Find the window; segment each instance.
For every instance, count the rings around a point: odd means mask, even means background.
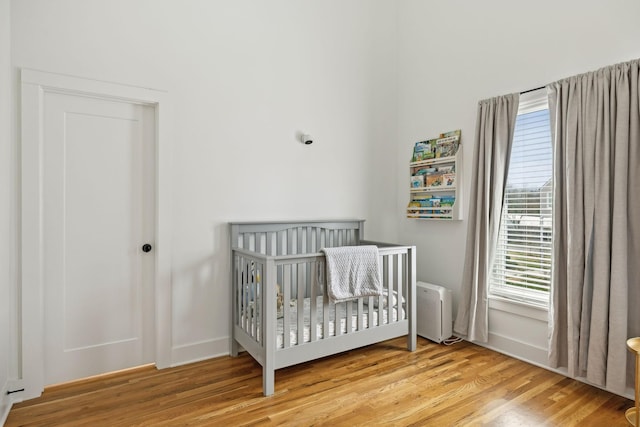
[[[516,122],[500,228],[490,283],[490,294],[496,295],[541,306],[548,306],[551,272],[552,226],[552,153],[550,121],[545,89],[522,95]]]

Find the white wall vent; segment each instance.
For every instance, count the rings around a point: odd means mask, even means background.
[[[439,343],[452,336],[452,292],[444,287],[417,281],[417,334],[428,339]]]

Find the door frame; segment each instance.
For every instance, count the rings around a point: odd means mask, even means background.
[[[171,104],[168,92],[28,69],[21,69],[21,237],[21,293],[20,335],[21,339],[20,362],[20,374],[23,390],[18,398],[27,399],[39,397],[44,389],[44,288],[43,191],[43,177],[42,162],[44,137],[43,130],[44,95],[50,92],[143,104],[155,110],[155,156],[156,168],[155,189],[156,193],[155,268],[155,274],[153,286],[155,298],[155,363],[158,368],[171,366],[171,197]]]

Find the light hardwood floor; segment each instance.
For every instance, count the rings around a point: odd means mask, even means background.
[[[261,395],[261,367],[246,353],[236,358],[224,357],[160,371],[147,367],[64,385],[48,388],[40,398],[13,405],[6,426],[51,426],[60,425],[133,426],[137,425],[170,426],[194,425],[233,426],[249,425],[260,426],[286,425],[295,426],[325,425],[461,426],[624,426],[624,410],[633,405],[631,401],[548,371],[466,342],[444,347],[418,337],[418,351],[407,352],[404,338],[394,340],[276,371],[276,394],[266,398]]]

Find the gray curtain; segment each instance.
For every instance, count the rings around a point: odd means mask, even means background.
[[[472,180],[466,248],[461,295],[454,327],[456,333],[473,341],[488,342],[488,306],[487,300],[489,279],[493,262],[498,235],[513,137],[519,102],[518,93],[480,101],[478,107]]]
[[[591,382],[622,394],[634,374],[626,344],[627,337],[640,335],[640,317],[638,308],[640,300],[640,167],[639,59],[559,81],[548,86],[554,148],[554,239],[552,285],[549,319],[549,361],[552,367],[567,367],[569,375],[585,377]]]

